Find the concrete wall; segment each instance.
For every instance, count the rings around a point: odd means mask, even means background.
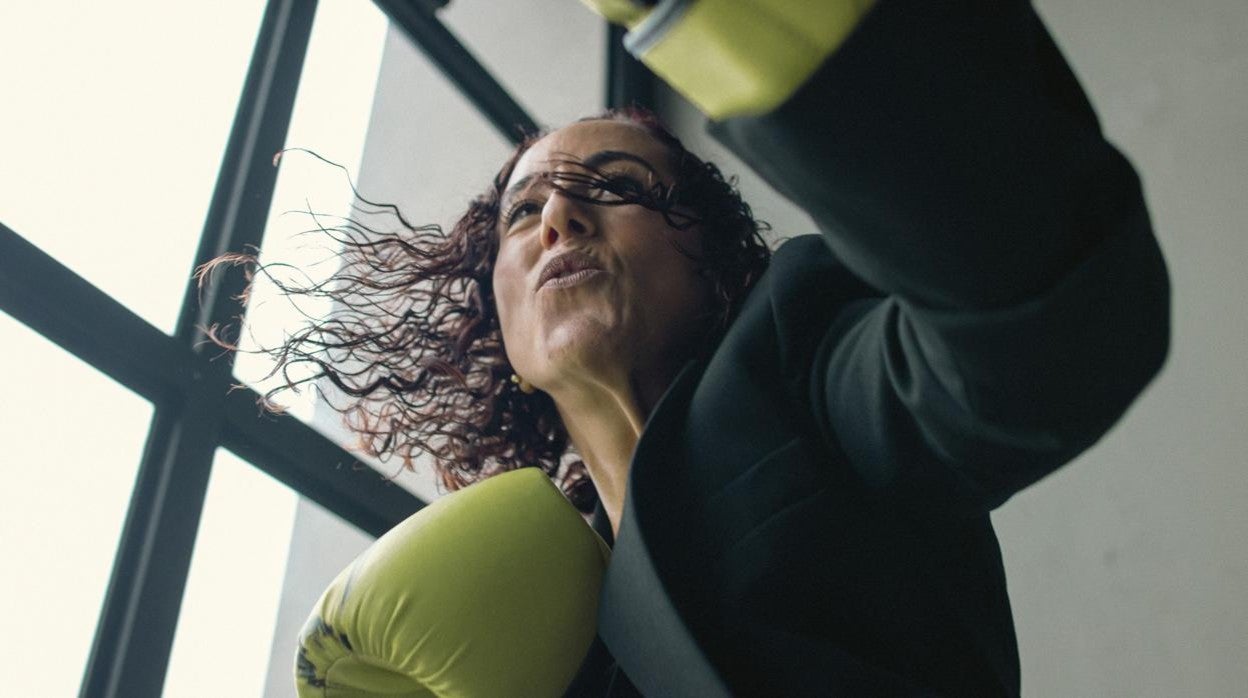
[[[1033,695],[1242,695],[1248,683],[1248,431],[1248,276],[1248,238],[1242,233],[1248,216],[1248,3],[1238,0],[1208,0],[1198,3],[1044,0],[1037,6],[1092,97],[1110,139],[1121,147],[1141,173],[1156,232],[1167,258],[1174,290],[1172,354],[1163,373],[1107,439],[1068,468],[1014,499],[997,516],[1019,628],[1025,686]]]

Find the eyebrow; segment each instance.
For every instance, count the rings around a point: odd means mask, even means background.
[[[578,163],[587,169],[596,170],[605,165],[618,161],[628,161],[636,163],[644,167],[653,174],[658,174],[654,167],[642,157],[625,151],[603,150],[594,153]],[[534,172],[523,176],[507,188],[500,200],[499,210],[506,210],[514,197],[529,186],[535,177],[543,173]]]

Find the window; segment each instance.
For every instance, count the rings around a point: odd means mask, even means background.
[[[231,695],[246,696],[275,695],[274,690],[265,690],[266,675],[273,674],[287,691],[290,687],[294,639],[316,598],[342,568],[373,539],[314,505],[300,502],[299,495],[228,451],[216,451],[163,692],[165,698],[185,698],[206,695],[205,688],[228,682]],[[312,542],[321,552],[314,557],[291,545],[298,513],[306,528],[309,517],[322,522],[318,530],[334,532],[333,546],[325,546],[327,535]],[[286,613],[281,613],[285,577],[294,574],[300,587],[313,590],[314,597],[287,598]],[[269,667],[271,650],[275,645],[285,650],[274,653],[276,666]],[[287,570],[288,560],[293,560],[296,568]]]
[[[7,3],[0,11],[0,64],[5,67],[4,127],[0,129],[0,221],[163,330],[172,332],[192,265],[264,5],[260,0],[214,4],[185,4],[145,0],[120,3]]]
[[[356,459],[316,430],[340,439],[311,405],[291,405],[303,419],[258,417],[254,402],[263,365],[240,360],[236,370],[204,341],[196,326],[230,322],[242,282],[210,279],[196,300],[188,272],[217,254],[257,243],[267,228],[266,258],[306,265],[281,229],[279,211],[307,206],[345,215],[350,192],[338,171],[290,159],[275,171],[271,156],[286,145],[308,147],[348,167],[368,196],[397,203],[419,221],[442,223],[483,187],[529,117],[432,13],[443,1],[267,0],[200,8],[143,0],[122,5],[74,6],[13,5],[0,9],[0,60],[8,65],[4,127],[0,137],[0,344],[12,362],[8,397],[0,406],[8,484],[0,502],[0,553],[18,565],[0,612],[24,631],[6,658],[24,667],[6,682],[7,693],[108,696],[200,694],[210,676],[200,660],[229,664],[232,693],[278,695],[289,688],[288,645],[328,578],[369,541],[423,505],[421,500],[349,465]],[[510,27],[528,15],[506,8],[508,29],[480,33],[477,21],[499,27],[500,16],[479,16],[468,5],[452,15],[519,89],[552,90],[551,102],[534,105],[555,122],[591,109],[596,77],[573,85],[564,73],[531,75],[531,66],[569,63],[568,45],[543,47],[523,62],[512,59],[527,48]],[[258,334],[283,332],[290,319],[265,314],[266,299],[256,297],[246,322]],[[338,560],[323,554],[324,536],[333,536]],[[230,621],[231,641],[219,641],[222,620]],[[379,73],[395,87],[374,91]],[[239,379],[253,389],[228,392]],[[413,139],[396,148],[395,134]]]
[[[12,695],[75,695],[101,608],[152,410],[150,404],[1,312],[0,341],[6,362],[18,370],[6,371],[5,399],[0,400],[0,428],[4,435],[4,486],[0,493],[0,559],[6,560],[4,591],[0,596],[0,616],[20,632],[5,643],[5,666],[22,668],[6,672],[5,692]]]

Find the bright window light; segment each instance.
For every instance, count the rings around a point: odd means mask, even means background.
[[[221,685],[228,685],[229,696],[262,696],[282,589],[282,581],[295,518],[297,494],[227,451],[218,449],[214,461],[170,659],[163,695],[167,698],[196,698],[222,695]]]
[[[5,670],[1,694],[15,696],[76,696],[94,635],[152,413],[151,405],[10,317],[0,312],[0,344],[6,364],[19,369],[6,372],[4,400],[0,400],[0,439],[3,443],[4,488],[0,488],[0,560],[4,560],[4,580],[0,588],[0,616],[9,626],[0,661]]]
[[[5,100],[0,140],[0,220],[157,327],[172,332],[187,283],[265,4],[262,0],[215,3],[173,3],[160,0],[129,0],[119,3],[0,2],[0,62]]]

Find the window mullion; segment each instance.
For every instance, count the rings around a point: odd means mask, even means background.
[[[373,0],[377,5],[488,120],[510,142],[517,143],[526,135],[537,131],[537,125],[534,120],[436,16],[432,10],[446,3],[434,1],[414,2],[407,0]]]
[[[131,390],[158,404],[178,399],[190,385],[195,357],[191,352],[128,308],[4,225],[0,223],[0,309]]]
[[[657,107],[656,98],[658,79],[647,67],[630,54],[624,46],[623,41],[626,29],[614,24],[608,24],[606,54],[605,58],[606,74],[605,107],[614,109],[638,106],[654,111]]]
[[[230,392],[225,409],[226,423],[222,426],[221,443],[232,452],[314,502],[365,532],[378,537],[423,507],[425,503],[369,466],[361,464],[356,457],[308,425],[288,415],[256,418],[258,393],[248,388]]]
[[[232,385],[231,360],[199,361],[188,391],[180,399],[157,405],[81,689],[81,696],[127,697],[160,696],[214,453],[217,448],[228,386]],[[316,7],[315,0],[270,0],[265,12],[196,257],[196,266],[222,253],[260,243],[276,177],[271,157],[284,143]],[[235,297],[242,291],[243,281],[234,275],[219,275],[201,289],[188,282],[175,337],[198,354],[218,350],[203,344],[198,330],[237,315]]]

